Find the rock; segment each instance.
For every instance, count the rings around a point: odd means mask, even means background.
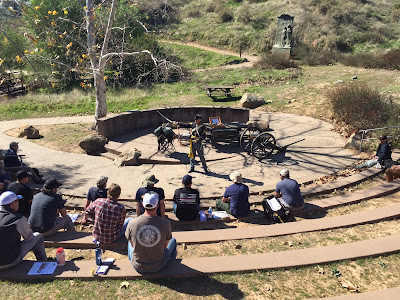
[[[184,243],[182,244],[183,250],[187,250],[187,246],[186,243]]]
[[[21,131],[19,135],[20,138],[26,136],[27,139],[38,139],[41,137],[39,133],[39,130],[32,126],[28,125],[25,125],[18,128],[21,130]]]
[[[139,165],[139,163],[138,159],[141,155],[141,153],[138,149],[134,148],[132,148],[123,152],[117,157],[115,158],[114,163],[115,165],[120,166],[134,166]]]
[[[249,127],[255,127],[259,130],[263,132],[269,129],[269,125],[267,121],[249,121],[245,124]]]
[[[361,139],[361,134],[357,132],[354,132],[349,138],[344,146],[345,149],[349,149],[358,150],[360,149]]]
[[[357,76],[353,76],[352,79],[354,80],[358,78]]]
[[[333,83],[336,84],[343,83],[343,80],[337,80]]]
[[[88,153],[93,153],[100,150],[103,150],[105,145],[108,143],[108,139],[100,135],[95,134],[84,139],[79,143],[79,146]]]
[[[239,103],[239,106],[245,108],[255,108],[261,106],[265,104],[265,100],[262,97],[255,94],[245,93],[242,97]]]
[[[235,249],[240,249],[243,247],[239,244],[236,244],[235,247]]]

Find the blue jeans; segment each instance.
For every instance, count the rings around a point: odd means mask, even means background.
[[[125,232],[128,225],[129,221],[133,219],[132,217],[128,217],[130,218],[126,218],[123,224],[122,230],[119,237],[120,238],[125,235]]]
[[[197,142],[199,143],[192,143],[194,159],[190,158],[190,169],[193,170],[194,170],[195,166],[195,160],[196,154],[200,159],[204,170],[207,170],[207,167],[206,162],[204,156],[203,146],[201,142]]]
[[[153,272],[157,272],[162,269],[165,268],[169,260],[175,260],[177,255],[177,246],[176,239],[174,238],[172,238],[169,242],[167,246],[168,247],[164,249],[164,260],[162,264],[158,269],[153,271]],[[133,248],[130,241],[128,241],[128,257],[132,264],[132,262]],[[140,273],[142,272],[137,271]]]

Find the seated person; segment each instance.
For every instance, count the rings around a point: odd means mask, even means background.
[[[174,204],[173,202],[174,213],[179,220],[189,221],[194,220],[197,216],[199,212],[199,207],[200,203],[199,192],[197,189],[192,189],[192,176],[188,175],[185,175],[182,180],[184,187],[176,190],[173,198]]]
[[[43,184],[44,180],[38,176],[38,172],[35,168],[36,172],[25,164],[22,163],[22,161],[18,155],[17,152],[19,149],[18,142],[12,142],[10,143],[10,147],[5,153],[4,160],[4,164],[6,169],[9,169],[14,172],[21,170],[25,170],[29,173],[32,178],[33,182],[39,184]]]
[[[280,172],[281,181],[277,183],[275,191],[275,196],[277,199],[284,207],[290,211],[301,211],[304,207],[304,200],[301,194],[300,189],[298,183],[294,180],[289,178],[289,169],[282,169]]]
[[[356,168],[360,168],[371,167],[377,164],[378,163],[384,168],[390,168],[391,164],[392,164],[391,153],[392,153],[391,148],[388,142],[387,136],[383,136],[379,137],[380,143],[378,147],[374,158],[356,166]]]
[[[91,187],[88,192],[87,195],[87,201],[84,210],[86,211],[87,207],[93,202],[99,198],[107,198],[107,194],[108,190],[106,187],[107,185],[108,177],[104,176],[100,176],[97,180],[96,187]],[[80,223],[81,224],[86,224],[87,222],[87,216],[85,213],[84,216]]]
[[[7,190],[15,193],[22,196],[22,199],[19,199],[19,207],[17,212],[21,214],[27,218],[29,218],[31,207],[33,196],[33,194],[32,189],[28,186],[26,184],[28,181],[29,173],[24,170],[22,170],[17,172],[17,182],[13,182],[8,186]]]
[[[121,193],[121,189],[119,185],[115,184],[111,184],[108,190],[107,198],[100,198],[90,204],[86,210],[86,214],[94,219],[93,237],[102,244],[109,244],[113,242],[124,235],[127,225],[132,218],[126,218],[126,211],[123,205],[117,202],[118,199]]]
[[[140,273],[151,272],[156,272],[164,268],[170,259],[175,260],[177,254],[176,247],[176,240],[172,236],[171,225],[169,221],[161,218],[157,215],[158,199],[158,195],[146,193],[143,198],[143,206],[145,210],[144,214],[132,220],[128,225],[125,235],[128,240],[128,257],[136,271]]]
[[[10,183],[12,182],[11,179],[11,177],[9,173],[4,171],[1,167],[0,169],[0,182],[3,186],[3,191],[5,191]]]
[[[385,173],[386,177],[386,181],[389,182],[393,181],[395,179],[400,178],[400,165],[394,165],[387,169],[386,169]]]
[[[249,213],[250,205],[248,200],[249,196],[249,190],[248,186],[242,183],[242,176],[240,172],[236,171],[229,175],[230,179],[235,183],[227,187],[222,198],[217,200],[216,207],[217,210],[223,210],[232,215],[239,217],[245,216]]]
[[[156,176],[152,175],[148,175],[145,179],[142,184],[144,187],[138,189],[136,195],[135,200],[137,201],[136,210],[136,215],[139,216],[144,213],[144,209],[142,204],[143,198],[143,197],[146,193],[153,192],[158,194],[159,204],[158,208],[157,209],[157,215],[161,217],[161,218],[165,218],[165,203],[164,201],[165,197],[164,190],[161,188],[153,186],[160,181],[154,177]]]
[[[68,231],[75,231],[74,225],[71,219],[67,214],[67,211],[64,205],[66,201],[62,199],[61,195],[57,194],[57,189],[63,184],[58,182],[55,178],[53,178],[46,181],[40,193],[36,194],[33,199],[31,208],[31,212],[28,220],[31,226],[32,230],[40,232],[44,237],[52,235],[61,229],[65,229]]]
[[[33,233],[26,218],[17,212],[19,204],[18,198],[23,198],[10,191],[6,191],[0,195],[0,238],[2,242],[2,246],[0,248],[0,269],[7,269],[20,263],[29,251],[33,251],[37,260],[43,261],[47,261],[43,238],[41,234],[37,232]],[[23,241],[20,240],[22,235]]]

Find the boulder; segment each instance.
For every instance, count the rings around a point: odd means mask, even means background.
[[[347,141],[344,147],[345,149],[349,149],[358,150],[360,149],[361,139],[361,134],[358,132],[356,132],[352,134]]]
[[[245,93],[242,97],[239,103],[239,106],[245,108],[255,108],[261,106],[265,104],[265,100],[262,97],[255,94]]]
[[[137,149],[136,148],[132,148],[128,150],[126,150],[119,155],[119,156],[115,158],[114,163],[115,165],[120,166],[134,166],[139,165],[139,157],[141,156],[141,152]]]
[[[100,135],[95,134],[84,139],[79,143],[79,146],[88,153],[93,153],[100,150],[103,150],[105,145],[108,143],[108,139]]]
[[[28,139],[38,139],[41,137],[39,131],[39,130],[32,126],[28,125],[24,125],[19,128],[20,129],[20,133],[18,137],[23,138],[21,137],[25,137]]]
[[[269,129],[269,125],[267,121],[249,121],[245,124],[249,127],[255,127],[259,130],[263,132]]]

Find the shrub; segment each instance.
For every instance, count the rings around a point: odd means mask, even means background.
[[[244,2],[238,10],[237,9],[236,16],[236,20],[244,24],[248,24],[251,22],[252,16],[251,7],[248,2]]]
[[[364,85],[351,83],[332,89],[327,92],[327,96],[332,106],[335,119],[349,125],[353,128],[365,129],[385,126],[398,122],[399,118],[400,107],[398,105],[394,104],[391,97],[381,94],[376,90]]]
[[[261,60],[256,64],[256,67],[260,69],[280,69],[293,68],[297,68],[298,66],[296,62],[286,55],[282,54],[274,53],[270,54],[267,54],[262,56]]]
[[[232,11],[229,8],[225,7],[221,7],[218,12],[217,17],[217,18],[221,23],[225,23],[230,22],[234,19]]]
[[[400,70],[400,49],[395,49],[382,54],[364,53],[360,53],[343,56],[340,62],[344,64],[344,65],[360,67],[367,68],[379,68],[396,70]]]

